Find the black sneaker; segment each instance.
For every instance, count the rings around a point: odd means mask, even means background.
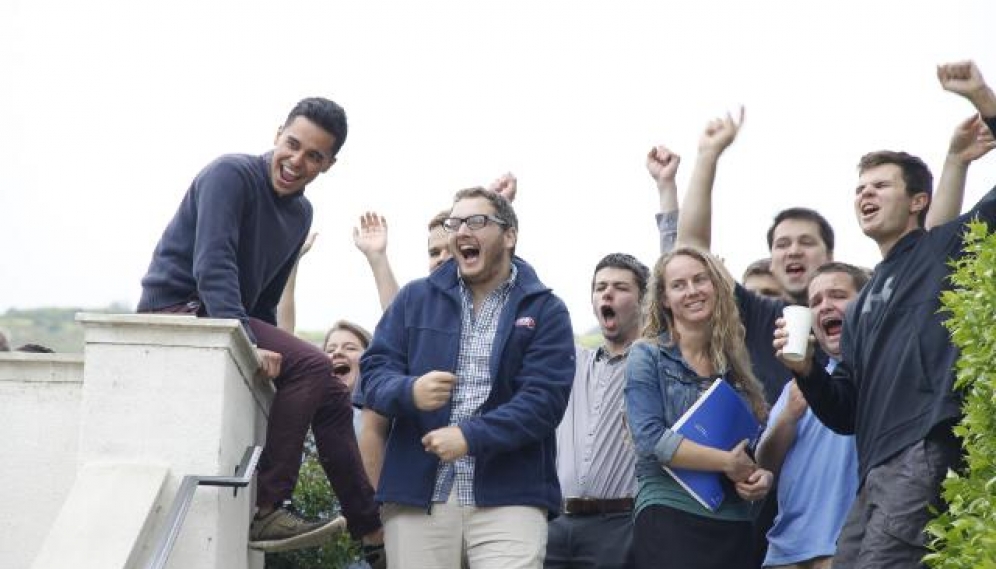
[[[338,535],[346,531],[346,520],[340,516],[332,520],[306,520],[297,513],[285,507],[280,507],[262,518],[255,517],[251,523],[249,537],[249,547],[266,552],[277,552],[319,546],[333,539]]]

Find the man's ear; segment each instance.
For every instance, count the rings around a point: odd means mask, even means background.
[[[912,196],[911,200],[910,213],[918,214],[923,211],[926,210],[930,203],[931,199],[930,195],[925,192],[919,192]]]
[[[517,243],[517,228],[511,227],[505,231],[503,236],[504,240],[505,247],[510,249],[514,249]]]
[[[336,157],[331,157],[328,162],[321,170],[322,174],[326,172],[336,163],[337,159]]]
[[[282,133],[283,129],[283,125],[282,125],[280,126],[279,126],[276,132],[274,140],[274,145],[275,147],[278,143],[280,136]]]

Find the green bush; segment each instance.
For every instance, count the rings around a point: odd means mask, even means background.
[[[941,569],[996,568],[996,233],[990,234],[985,223],[971,223],[966,236],[966,255],[953,263],[952,290],[944,293],[941,299],[944,310],[951,314],[947,324],[954,344],[962,351],[957,364],[956,388],[964,392],[963,417],[954,430],[961,440],[966,456],[966,469],[964,473],[950,472],[943,484],[942,496],[949,508],[931,521],[927,528],[933,552],[924,558],[931,567]]]
[[[303,515],[314,518],[331,519],[340,514],[340,508],[319,462],[312,434],[309,432],[305,447],[305,456],[293,496],[293,506]],[[316,548],[298,550],[266,555],[265,569],[334,569],[343,568],[359,558],[360,550],[347,534],[342,534],[337,540]]]

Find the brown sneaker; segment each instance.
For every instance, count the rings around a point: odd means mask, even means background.
[[[346,531],[346,519],[340,516],[332,520],[306,520],[295,512],[281,506],[262,518],[254,518],[250,526],[249,543],[250,548],[267,552],[277,552],[319,546],[333,539],[338,535]]]
[[[362,554],[364,559],[371,569],[386,569],[386,552],[383,544],[376,545],[362,545]]]

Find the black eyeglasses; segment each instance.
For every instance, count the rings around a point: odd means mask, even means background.
[[[487,224],[490,221],[501,226],[506,226],[509,224],[503,220],[491,215],[481,214],[476,214],[464,218],[454,217],[450,217],[443,220],[442,225],[444,231],[452,233],[457,232],[465,222],[469,230],[474,231],[484,228]]]

